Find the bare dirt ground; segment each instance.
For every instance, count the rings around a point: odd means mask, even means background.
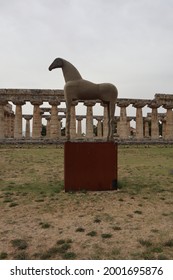
[[[119,191],[101,192],[65,193],[63,189],[63,148],[48,147],[44,148],[0,148],[1,161],[0,172],[0,259],[7,259],[173,259],[173,253],[173,147],[129,147],[119,147],[118,157],[119,165]]]

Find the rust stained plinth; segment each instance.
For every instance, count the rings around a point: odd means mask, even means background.
[[[65,191],[84,191],[82,190],[91,191],[104,191],[113,190],[117,189],[117,143],[109,142],[96,142],[98,143],[90,142],[83,142],[85,143],[77,142],[66,142],[64,149],[64,177]]]

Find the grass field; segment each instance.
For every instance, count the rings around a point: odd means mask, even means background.
[[[0,259],[173,259],[173,146],[119,146],[118,153],[118,175],[119,187],[118,191],[98,192],[65,193],[63,189],[63,147],[53,146],[41,147],[0,147]]]

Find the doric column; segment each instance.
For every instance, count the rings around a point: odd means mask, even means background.
[[[81,123],[83,119],[83,117],[77,116],[76,120],[77,118],[77,137],[82,137],[82,124]]]
[[[14,127],[14,138],[17,139],[21,139],[22,137],[22,105],[26,104],[23,102],[15,102],[16,108],[15,112]]]
[[[146,104],[144,106],[143,102],[138,102],[133,105],[136,109],[136,139],[139,140],[143,139],[144,134],[143,123],[143,114],[142,109]]]
[[[59,134],[60,138],[62,136],[61,132],[62,126],[62,117],[63,119],[62,115],[59,115],[58,118],[58,124]]]
[[[168,140],[172,140],[173,138],[173,112],[172,110],[173,106],[172,104],[168,105],[170,104],[166,105],[164,105],[164,108],[167,109],[166,116],[166,122],[165,135],[165,139]]]
[[[25,136],[26,139],[30,139],[31,135],[30,122],[30,121],[32,118],[32,116],[30,115],[25,115],[23,116],[26,121],[26,125]]]
[[[36,102],[32,102],[32,105],[34,105],[33,112],[33,117],[32,132],[32,137],[33,139],[37,139],[41,137],[41,127],[42,121],[41,117],[40,106],[42,103],[43,102]]]
[[[12,115],[14,114],[10,113],[9,113],[7,117],[7,137],[10,138],[12,137]]]
[[[166,118],[163,118],[162,121],[162,138],[165,139],[166,131]]]
[[[61,103],[59,102],[50,102],[51,108],[51,113],[50,128],[50,137],[51,139],[55,139],[59,138],[60,135],[59,130],[59,125],[58,114],[58,110],[57,106]]]
[[[128,139],[128,138],[130,134],[129,123],[128,125],[127,119],[127,115],[126,111],[127,105],[128,107],[130,103],[126,101],[121,101],[116,104],[120,107],[120,116],[118,125],[117,130],[118,130],[117,132],[120,138],[123,139]]]
[[[4,112],[4,107],[6,103],[7,102],[1,102],[0,107],[0,139],[4,139],[5,137],[5,127]]]
[[[9,125],[8,127],[9,120],[9,116],[8,111],[7,113],[5,109],[5,111],[4,114],[5,112],[4,117],[4,130],[5,138],[8,138],[9,127],[8,129]]]
[[[131,127],[130,123],[132,119],[131,117],[127,117],[127,136],[129,137],[131,133]]]
[[[101,120],[102,122],[103,118],[102,116],[98,117],[100,116],[96,117],[97,122],[98,120],[97,127],[97,136],[98,138],[102,138],[102,125]]]
[[[46,129],[46,138],[48,138],[49,140],[50,136],[50,121],[51,117],[50,116],[46,116],[45,119],[47,120]]]
[[[92,140],[93,136],[93,107],[95,104],[96,103],[91,101],[87,101],[83,104],[86,106],[87,106],[86,121],[86,136],[87,138],[91,138]]]
[[[151,139],[158,139],[159,137],[159,132],[158,119],[158,115],[157,108],[160,106],[154,102],[152,102],[152,103],[147,106],[152,109],[151,118]]]
[[[70,134],[71,138],[75,139],[76,137],[76,112],[75,108],[78,103],[77,101],[73,101],[71,107],[71,112],[70,127]]]
[[[10,133],[9,137],[12,138],[14,138],[14,123],[15,117],[14,113],[11,113],[10,116]]]
[[[149,123],[150,119],[149,118],[145,118],[144,121],[144,136],[147,138],[149,138]]]
[[[5,137],[8,138],[9,138],[9,137],[10,132],[9,134],[10,127],[10,113],[9,112],[5,112]]]
[[[4,132],[5,138],[8,138],[9,136],[9,122],[10,108],[10,104],[7,103],[4,107]]]

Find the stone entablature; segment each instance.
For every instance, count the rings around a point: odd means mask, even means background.
[[[32,103],[33,102],[52,102],[56,101],[61,102],[65,101],[64,99],[63,90],[58,90],[40,89],[0,89],[0,102],[5,101],[7,102],[10,101],[14,103],[17,102],[26,102],[28,101]]]
[[[41,136],[42,121],[43,117],[47,121],[46,138],[53,139],[59,139],[63,137],[61,133],[61,120],[66,118],[66,108],[59,108],[60,103],[65,102],[63,90],[37,89],[0,89],[0,139],[9,138],[21,139],[23,137],[28,138],[39,139]],[[114,117],[115,125],[115,138],[126,139],[133,138],[139,140],[146,138],[156,139],[160,138],[159,127],[159,122],[162,126],[162,138],[168,140],[173,140],[173,94],[155,94],[154,99],[139,99],[117,98],[117,105],[120,109],[120,115]],[[107,108],[99,100],[85,101],[79,100],[78,102],[74,102],[71,111],[71,132],[72,138],[80,138],[83,136],[81,123],[85,118],[86,124],[86,131],[85,135],[89,140],[95,137],[102,138],[106,138],[108,126]],[[33,106],[33,114],[22,114],[22,107],[26,102],[30,102]],[[83,102],[86,109],[86,115],[76,115],[76,106],[81,102]],[[93,114],[93,107],[98,103],[103,106],[103,116],[97,116]],[[136,116],[127,116],[127,109],[131,104],[136,110]],[[97,122],[97,137],[93,133],[93,121]],[[143,108],[146,107],[150,108],[151,113],[147,113],[145,117],[143,115]],[[158,107],[163,107],[166,111],[166,113],[158,113]],[[131,119],[136,122],[136,127],[135,129],[130,126]],[[43,102],[48,102],[51,108],[42,107]],[[15,114],[12,110],[12,105],[7,102],[11,102],[16,105]],[[25,129],[23,128],[23,119],[25,119],[26,125]],[[25,130],[25,137],[21,134]],[[31,119],[32,121],[32,134],[31,131]]]

